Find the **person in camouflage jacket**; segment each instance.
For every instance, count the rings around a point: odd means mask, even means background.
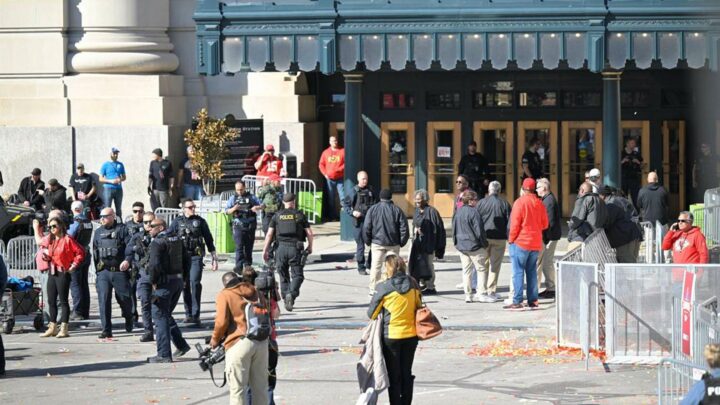
[[[282,187],[280,184],[280,177],[276,175],[265,179],[264,185],[257,190],[256,196],[261,201],[263,209],[262,227],[264,233],[267,233],[270,221],[277,211],[282,208]]]

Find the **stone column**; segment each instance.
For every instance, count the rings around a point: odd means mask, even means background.
[[[362,146],[362,88],[363,74],[345,74],[345,136],[344,140],[345,158],[345,164],[344,187],[347,194],[357,183],[356,173],[361,170],[363,165]],[[341,213],[341,240],[346,241],[350,241],[354,240],[353,233],[353,226],[351,217],[345,213]]]
[[[615,187],[620,187],[620,165],[619,161],[621,129],[621,105],[620,80],[621,72],[614,72],[607,71],[602,72],[603,82],[603,151],[602,162],[603,184]]]
[[[122,73],[126,74],[149,73],[169,73],[175,71],[179,65],[178,57],[172,53],[173,47],[167,34],[169,23],[169,0],[70,0],[70,17],[68,70],[77,73]]]

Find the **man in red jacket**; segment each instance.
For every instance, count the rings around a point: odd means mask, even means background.
[[[254,166],[257,170],[257,176],[269,177],[274,174],[280,176],[282,176],[283,163],[281,158],[274,155],[275,150],[272,144],[265,145],[265,151],[255,162]]]
[[[345,160],[344,148],[338,146],[338,140],[336,136],[331,136],[329,139],[330,146],[322,152],[318,166],[320,171],[326,180],[328,192],[328,205],[329,219],[334,219],[339,215],[337,209],[335,202],[335,189],[337,189],[340,202],[344,201],[345,196],[343,183]]]
[[[673,263],[678,264],[701,264],[709,262],[709,258],[707,246],[705,238],[700,229],[692,225],[694,220],[693,214],[687,211],[684,211],[679,214],[678,221],[673,224],[663,240],[662,245],[663,250],[672,250]]]
[[[532,178],[524,178],[520,195],[513,205],[510,220],[510,229],[508,237],[509,249],[512,265],[512,282],[514,289],[513,303],[502,307],[507,310],[520,311],[524,310],[523,302],[523,289],[524,277],[527,281],[527,299],[530,309],[538,309],[537,262],[539,254],[543,247],[542,233],[549,225],[547,213],[541,201],[535,193],[536,187],[536,181]]]

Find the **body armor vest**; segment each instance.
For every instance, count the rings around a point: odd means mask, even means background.
[[[123,239],[126,230],[123,224],[117,224],[110,229],[103,227],[99,228],[96,232],[95,237],[97,240],[98,261],[103,263],[102,267],[111,266],[118,266],[123,261],[125,248]]]
[[[702,377],[705,384],[705,393],[703,399],[700,403],[704,405],[720,405],[720,378],[713,377],[709,374],[706,374]]]
[[[295,210],[284,209],[274,214],[276,215],[277,227],[276,231],[278,236],[287,239],[295,239],[298,241],[302,241],[304,236],[304,231],[300,223],[300,216],[299,212]]]
[[[76,217],[74,221],[79,223],[78,229],[75,238],[78,244],[82,246],[87,249],[89,246],[92,240],[93,226],[91,220],[84,217]]]
[[[204,241],[201,227],[203,219],[194,215],[191,217],[180,217],[178,220],[178,235],[181,239],[184,246],[191,255],[200,256],[204,256]]]
[[[250,195],[247,193],[242,196],[236,196],[235,204],[240,208],[234,212],[235,218],[243,218],[254,217],[257,215],[251,210],[252,206]]]
[[[149,247],[151,240],[150,234],[145,233],[141,236],[135,237],[135,246],[133,246],[135,267],[138,269],[146,269],[149,261]]]

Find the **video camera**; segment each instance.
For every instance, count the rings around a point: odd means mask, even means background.
[[[212,348],[208,347],[203,348],[200,343],[196,343],[195,347],[199,354],[199,358],[200,360],[199,364],[202,371],[207,371],[211,369],[214,365],[224,361],[225,355],[225,351],[222,345],[218,346],[214,351]]]
[[[45,226],[46,225],[48,220],[48,216],[46,212],[41,210],[37,211],[36,211],[33,218],[39,222],[41,226]]]
[[[270,292],[276,290],[276,282],[273,271],[270,269],[257,271],[256,270],[257,276],[255,279],[254,284],[257,290],[261,292]]]

